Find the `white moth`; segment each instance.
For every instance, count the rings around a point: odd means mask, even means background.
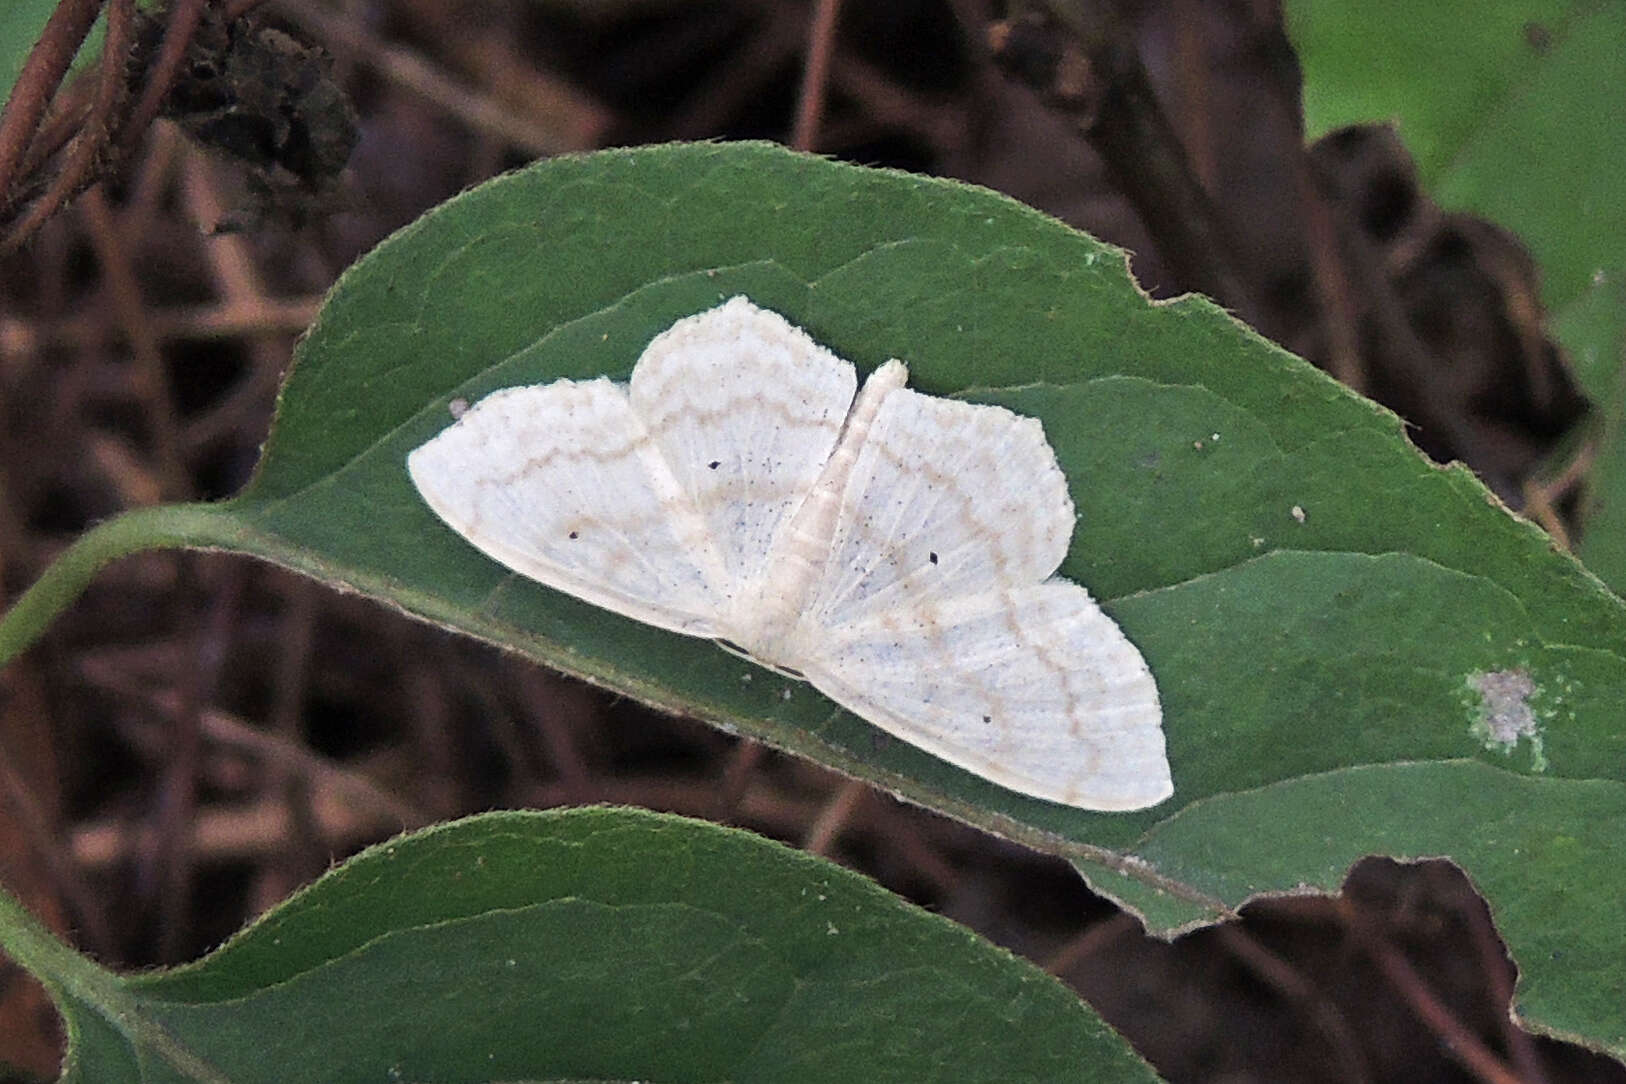
[[[501,389],[407,457],[412,482],[435,513],[475,547],[512,570],[618,614],[673,632],[719,640],[762,664],[804,679],[832,700],[897,737],[1013,791],[1086,809],[1125,810],[1156,804],[1172,794],[1156,685],[1139,652],[1080,586],[1054,576],[1069,546],[1076,514],[1062,473],[1038,421],[999,407],[942,399],[907,389],[905,364],[888,360],[858,390],[855,369],[778,315],[739,297],[678,322],[647,345],[625,386],[604,378]]]

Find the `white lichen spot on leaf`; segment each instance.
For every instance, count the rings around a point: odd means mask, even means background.
[[[1476,672],[1468,676],[1467,685],[1477,695],[1476,716],[1470,728],[1471,734],[1487,748],[1511,754],[1521,739],[1529,739],[1532,755],[1532,770],[1543,771],[1547,768],[1540,725],[1531,705],[1537,686],[1529,671],[1522,667]]]

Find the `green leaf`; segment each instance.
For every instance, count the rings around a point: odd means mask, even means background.
[[[1578,0],[1499,0],[1470,7],[1406,3],[1398,0],[1353,5],[1332,0],[1292,0],[1287,9],[1291,31],[1304,67],[1306,126],[1312,138],[1344,124],[1395,120],[1431,194],[1446,208],[1475,212],[1516,232],[1539,260],[1554,336],[1566,349],[1587,394],[1598,406],[1597,441],[1580,554],[1587,565],[1618,590],[1626,586],[1626,388],[1626,115],[1615,89],[1626,82],[1626,5]]]
[[[1605,280],[1575,304],[1571,305],[1554,328],[1561,341],[1574,344],[1571,357],[1588,396],[1597,404],[1595,455],[1590,467],[1584,512],[1584,530],[1578,551],[1583,562],[1619,592],[1626,589],[1626,275]]]
[[[57,0],[10,0],[0,8],[0,101],[8,100],[28,55],[43,32],[48,20],[59,5]],[[106,19],[99,15],[75,57],[64,85],[99,59],[106,34]],[[146,11],[154,8],[159,0],[139,0],[137,7]]]
[[[55,0],[16,0],[0,9],[0,100],[8,100],[28,54],[39,37],[57,4]]]
[[[19,650],[103,559],[143,545],[184,541],[258,555],[366,593],[673,711],[711,720],[837,767],[986,828],[1082,861],[1102,890],[1133,899],[1161,926],[1213,919],[1246,898],[1229,870],[1267,868],[1245,891],[1289,890],[1366,851],[1409,847],[1381,824],[1341,818],[1330,835],[1297,814],[1291,784],[1358,769],[1395,787],[1413,786],[1415,766],[1479,762],[1487,805],[1555,838],[1570,832],[1571,802],[1532,798],[1531,777],[1550,795],[1595,795],[1592,813],[1626,819],[1620,704],[1626,703],[1623,606],[1534,527],[1512,518],[1465,470],[1430,466],[1402,438],[1398,421],[1197,299],[1154,306],[1129,281],[1121,254],[1005,198],[950,182],[844,166],[761,145],[650,147],[549,161],[464,194],[397,235],[345,274],[299,352],[258,477],[240,498],[220,505],[145,512],[94,531],[0,625],[0,653]],[[438,523],[416,496],[403,469],[406,453],[449,423],[448,402],[511,384],[627,372],[656,331],[738,292],[781,312],[864,369],[901,356],[922,390],[1003,403],[1044,420],[1081,516],[1063,573],[1092,589],[1144,652],[1162,690],[1176,795],[1161,807],[1133,815],[1091,814],[1017,796],[886,737],[801,684],[751,666],[713,644],[657,632],[508,574]],[[1528,974],[1546,966],[1551,995],[1529,1004],[1537,1022],[1601,1039],[1619,1030],[1558,963],[1528,957],[1538,944],[1611,939],[1603,978],[1618,985],[1626,971],[1626,923],[1584,930],[1598,901],[1626,895],[1626,833],[1597,836],[1582,889],[1540,915],[1508,910],[1502,929]],[[1213,840],[1201,871],[1148,850],[1172,818],[1193,838]],[[1474,836],[1415,825],[1415,837],[1481,876]],[[1248,799],[1253,833],[1224,829],[1226,803]]]
[[[1286,13],[1304,70],[1306,126],[1312,138],[1345,124],[1396,120],[1426,188],[1447,208],[1478,213],[1514,231],[1531,247],[1543,271],[1548,306],[1559,312],[1591,290],[1599,273],[1612,278],[1626,270],[1626,116],[1614,91],[1626,80],[1626,5],[1594,0],[1494,0],[1469,6],[1384,0],[1354,5],[1331,0],[1291,0]]]
[[[1139,855],[1162,870],[1226,899],[1243,899],[1260,892],[1278,891],[1286,879],[1336,892],[1348,866],[1370,851],[1411,859],[1449,854],[1469,870],[1504,931],[1518,931],[1517,959],[1522,971],[1515,1005],[1521,1013],[1619,1051],[1626,1050],[1626,983],[1620,967],[1623,912],[1618,880],[1598,885],[1598,855],[1612,853],[1622,826],[1618,785],[1529,778],[1512,779],[1482,763],[1458,761],[1340,770],[1217,798],[1196,814],[1189,810],[1159,825],[1142,842]],[[1251,845],[1263,826],[1290,819],[1295,829],[1273,836],[1271,848]],[[1138,884],[1128,892],[1153,911],[1162,902]]]
[[[232,1082],[334,1081],[647,1080],[677,1081],[984,1080],[1153,1081],[1157,1077],[1077,997],[1052,978],[954,924],[903,902],[856,873],[741,831],[647,812],[601,808],[565,812],[491,814],[437,827],[365,851],[282,904],[208,958],[177,970],[117,977],[49,941],[20,936],[0,907],[0,936],[55,992],[74,1040],[63,1082],[116,1080]]]

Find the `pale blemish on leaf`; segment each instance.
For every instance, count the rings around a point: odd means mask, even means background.
[[[1543,751],[1540,726],[1531,705],[1531,699],[1538,689],[1528,669],[1517,668],[1473,673],[1467,679],[1468,687],[1478,695],[1477,715],[1469,730],[1487,748],[1510,754],[1522,738],[1529,739],[1532,752],[1532,769],[1543,772],[1547,765]]]

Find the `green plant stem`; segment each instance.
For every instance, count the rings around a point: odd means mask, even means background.
[[[116,978],[59,940],[13,896],[0,886],[0,949],[59,996],[66,995],[91,1004],[106,1004],[110,993],[115,993]]]
[[[0,620],[0,665],[6,664],[34,643],[51,620],[83,592],[94,575],[114,560],[140,551],[171,546],[206,546],[223,541],[230,518],[221,514],[222,505],[191,504],[150,507],[128,511],[91,529],[61,554]]]
[[[145,1045],[187,1078],[208,1084],[227,1084],[227,1077],[189,1050],[142,1010],[142,1006],[114,973],[106,970],[59,940],[13,896],[0,887],[0,949],[45,986],[61,1012],[73,1003],[91,1008],[126,1036]]]

